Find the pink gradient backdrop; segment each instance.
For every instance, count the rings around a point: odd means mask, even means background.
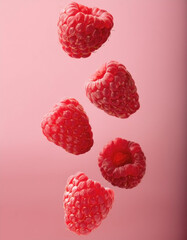
[[[0,17],[1,32],[0,45],[0,94],[1,98],[0,153],[0,240],[68,240],[87,239],[91,240],[114,239],[121,240],[125,239],[134,240],[185,240],[185,193],[184,183],[185,175],[185,122],[186,100],[185,94],[186,80],[186,51],[187,33],[185,23],[187,4],[186,0],[109,0],[79,0],[80,3],[99,7],[107,10],[113,15],[115,25],[108,42],[89,58],[77,60],[71,58],[62,51],[58,39],[56,26],[60,9],[67,4],[68,0],[39,1],[29,0],[1,0]],[[98,229],[85,237],[77,236],[66,229],[63,218],[62,196],[68,176],[78,171],[84,171],[90,178],[100,181],[102,185],[110,187],[115,191],[115,201],[111,212]],[[128,119],[124,120],[111,117],[94,107],[85,96],[84,84],[97,69],[105,62],[111,60],[116,60],[124,64],[134,77],[140,97],[141,109]],[[62,149],[47,141],[41,132],[40,123],[43,115],[57,102],[64,97],[75,97],[84,107],[89,117],[94,135],[95,144],[89,152],[80,156],[75,156],[67,153]],[[147,158],[147,172],[142,182],[138,187],[131,190],[126,190],[113,187],[101,176],[97,163],[97,156],[104,145],[116,137],[120,137],[139,142]]]

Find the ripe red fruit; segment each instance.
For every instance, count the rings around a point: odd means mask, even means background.
[[[70,98],[62,101],[56,105],[54,107],[48,114],[44,117],[41,125],[43,133],[47,138],[50,141],[63,148],[68,152],[76,155],[85,153],[85,152],[89,151],[93,144],[93,136],[89,122],[88,118],[83,108],[78,101],[72,98]]]
[[[105,146],[103,150],[100,154],[98,160],[98,164],[100,168],[102,174],[105,179],[109,181],[112,185],[127,189],[137,186],[140,182],[145,173],[146,167],[146,159],[143,153],[139,144],[119,138],[117,138],[113,141],[112,141]]]
[[[119,118],[127,118],[138,110],[140,106],[139,102],[139,98],[135,84],[134,80],[130,74],[127,70],[125,66],[115,61],[111,61],[103,66],[94,74],[91,80],[86,87],[86,94],[90,101],[97,107],[103,110],[110,115],[115,116]]]
[[[59,40],[62,45],[63,50],[68,53],[69,56],[76,58],[81,58],[81,57],[85,58],[90,56],[92,52],[101,47],[101,46],[108,38],[110,34],[111,29],[113,26],[113,18],[111,14],[104,10],[97,8],[90,8],[74,2],[68,5],[60,14],[58,25],[58,30]]]
[[[103,219],[108,215],[108,213],[112,206],[114,199],[114,193],[111,189],[102,187],[99,183],[90,179],[83,173],[78,173],[74,176],[71,176],[65,190],[64,197],[65,223],[66,222],[68,228],[72,231],[78,234],[88,234],[94,229],[98,227]]]

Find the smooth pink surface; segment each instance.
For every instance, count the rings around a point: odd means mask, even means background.
[[[79,60],[71,58],[61,50],[57,34],[57,24],[60,8],[65,6],[70,1],[56,0],[50,1],[16,0],[2,0],[0,11],[1,36],[0,41],[0,94],[1,98],[0,105],[1,112],[0,139],[0,240],[73,240],[85,238],[91,240],[125,240],[181,240],[185,239],[185,182],[185,113],[187,108],[185,94],[186,82],[186,51],[187,33],[185,23],[187,12],[187,2],[183,0],[117,0],[113,1],[101,0],[79,0],[80,3],[107,9],[113,16],[115,25],[108,42],[89,58]],[[67,230],[63,220],[64,214],[62,204],[62,199],[67,176],[83,170],[90,178],[100,181],[102,185],[110,187],[115,191],[115,202],[110,213],[99,228],[86,237],[77,236]],[[105,61],[116,60],[124,64],[131,73],[136,83],[140,97],[141,108],[128,119],[119,119],[109,116],[91,104],[85,95],[84,84]],[[76,156],[67,153],[62,149],[47,141],[41,132],[40,123],[43,116],[51,107],[63,97],[75,97],[84,107],[89,117],[93,130],[95,143],[92,149],[84,155]],[[147,172],[141,184],[136,188],[129,190],[113,187],[101,176],[97,163],[97,157],[104,144],[117,137],[121,137],[138,142],[141,146],[147,158]]]

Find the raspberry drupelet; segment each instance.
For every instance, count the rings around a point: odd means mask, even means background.
[[[127,70],[125,66],[115,61],[110,61],[102,66],[93,76],[86,86],[86,94],[89,99],[95,106],[104,111],[108,114],[120,118],[127,118],[138,110],[140,106],[139,102],[139,98],[135,84],[135,83],[131,75]]]
[[[47,138],[50,141],[63,148],[68,152],[77,155],[82,154],[90,150],[93,144],[93,136],[89,122],[89,120],[83,108],[76,99],[72,98],[62,100],[60,103],[55,105],[53,109],[46,115],[45,115],[41,124],[42,129],[43,133]]]
[[[70,56],[76,58],[85,58],[90,56],[92,52],[96,50],[102,46],[107,40],[110,34],[110,32],[113,26],[113,19],[112,15],[105,10],[100,9],[95,7],[94,8],[90,8],[74,2],[68,5],[60,14],[58,25],[58,30],[59,40],[61,44],[64,51]]]
[[[64,197],[63,201],[65,214],[65,222],[68,228],[72,231],[79,235],[85,235],[89,233],[100,225],[103,219],[108,215],[109,211],[112,207],[114,199],[114,193],[111,189],[102,187],[99,183],[90,179],[83,173],[78,173],[74,176],[70,177],[65,189]]]
[[[146,159],[144,153],[143,153],[139,144],[119,138],[116,139],[108,143],[103,149],[99,156],[98,160],[98,164],[103,177],[113,185],[118,187],[127,189],[132,188],[138,185],[143,177],[145,173],[146,167]]]

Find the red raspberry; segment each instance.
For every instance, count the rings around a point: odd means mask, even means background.
[[[60,14],[58,24],[58,28],[59,40],[62,45],[63,50],[68,53],[68,55],[75,58],[79,58],[83,57],[85,58],[90,56],[92,52],[101,47],[101,46],[108,38],[110,34],[110,31],[113,26],[113,18],[111,14],[104,10],[97,8],[89,8],[80,4],[73,2],[68,5]]]
[[[72,153],[76,155],[85,153],[85,152],[89,151],[93,144],[92,133],[88,118],[83,108],[78,101],[72,98],[70,98],[62,101],[58,104],[54,106],[53,110],[48,113],[44,118],[41,125],[43,133],[49,141],[53,142],[57,145],[62,147],[68,152]]]
[[[110,142],[109,144],[105,146],[99,157],[98,162],[101,172],[104,178],[109,181],[112,185],[127,189],[132,188],[139,184],[141,180],[145,173],[146,165],[144,153],[143,153],[139,144],[125,140],[126,139],[116,138],[115,140]]]
[[[86,87],[86,94],[89,99],[94,105],[103,110],[110,115],[115,116],[121,118],[128,118],[132,114],[138,110],[140,106],[139,103],[139,98],[135,84],[135,83],[129,72],[127,71],[125,66],[115,61],[111,61],[105,64],[102,68],[95,73],[91,80]]]
[[[99,183],[90,179],[83,173],[79,173],[71,177],[66,187],[64,195],[64,199],[65,221],[68,228],[72,231],[78,234],[88,234],[94,229],[98,227],[103,219],[106,218],[114,200],[114,193],[111,189],[102,187]]]

